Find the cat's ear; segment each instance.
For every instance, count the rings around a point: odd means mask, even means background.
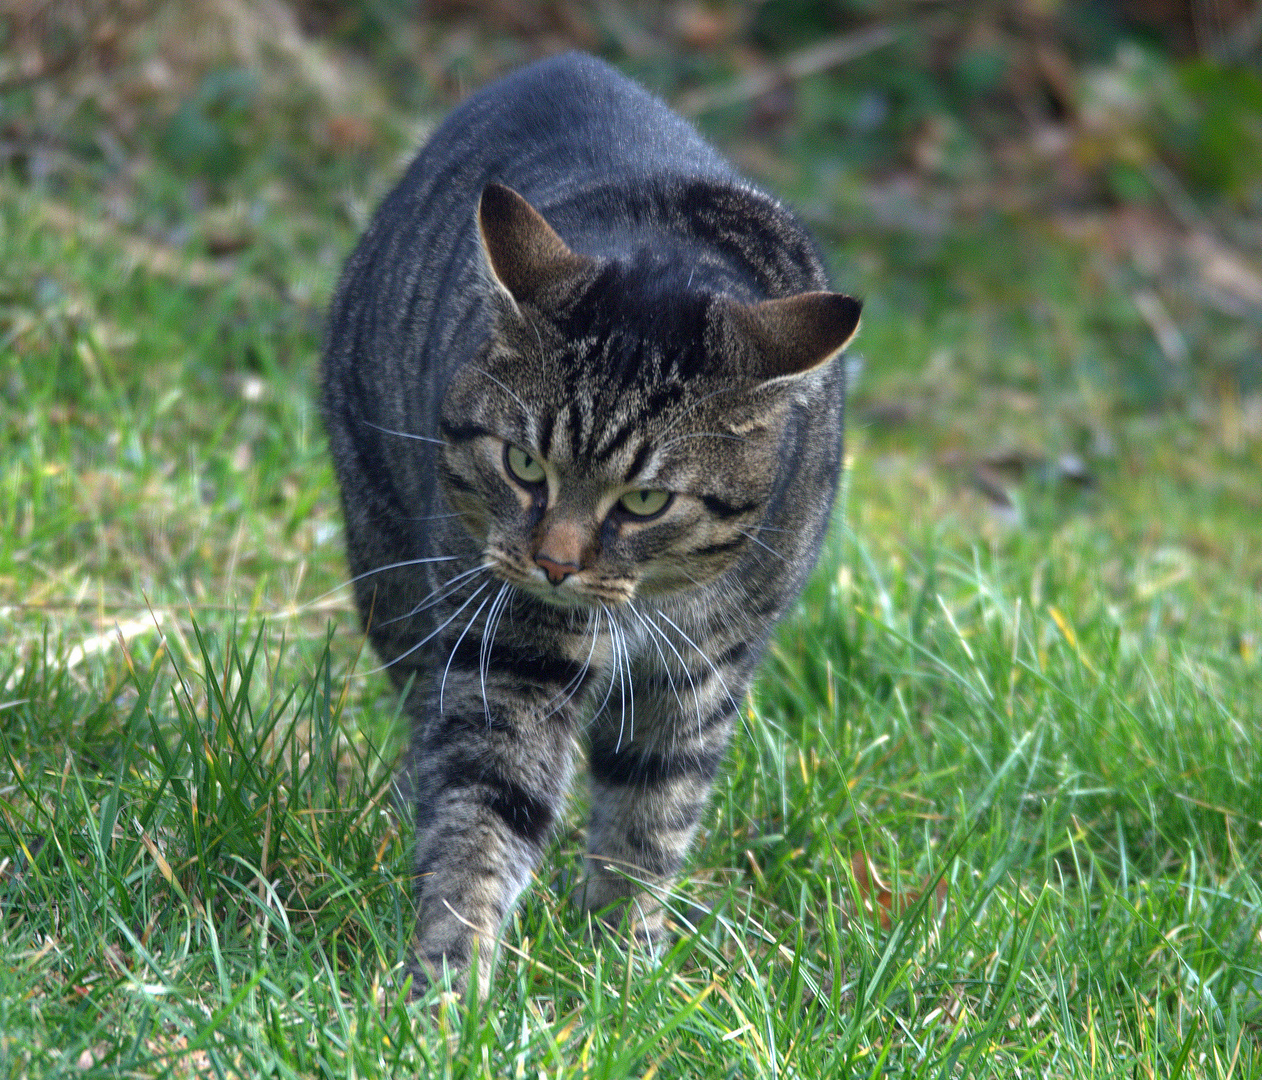
[[[528,303],[537,304],[541,296],[566,283],[592,264],[592,259],[573,252],[540,214],[519,194],[507,186],[493,182],[487,184],[480,197],[477,217],[480,236],[490,276],[517,304]]]
[[[752,374],[759,378],[768,379],[801,375],[821,366],[842,351],[851,341],[858,330],[862,305],[859,300],[843,294],[819,291],[751,304],[732,303],[729,308],[733,324],[738,333],[752,349]]]

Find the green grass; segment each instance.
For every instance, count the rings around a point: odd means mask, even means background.
[[[345,591],[336,496],[314,405],[321,308],[357,227],[338,199],[346,170],[329,166],[312,198],[265,164],[256,240],[231,275],[199,285],[187,264],[156,265],[115,232],[93,232],[102,197],[93,187],[0,187],[0,864],[0,1076],[856,1076],[1262,1077],[1262,545],[1257,528],[1262,431],[1248,423],[1241,326],[1227,317],[1189,313],[1190,373],[1170,373],[1134,306],[1131,270],[1030,216],[964,220],[938,241],[883,235],[836,189],[791,191],[821,219],[841,283],[868,296],[845,490],[832,543],[753,694],[677,906],[711,912],[657,959],[591,940],[571,898],[581,848],[582,794],[505,933],[492,1001],[476,1008],[406,1003],[397,973],[411,931],[405,840],[391,811],[390,772],[404,736],[395,699],[367,659]],[[1094,483],[1082,489],[1027,469],[1001,514],[969,487],[970,462],[1013,447],[1044,458],[1085,454]],[[782,171],[810,178],[814,162],[787,148]],[[155,164],[146,190],[180,190],[177,176]]]

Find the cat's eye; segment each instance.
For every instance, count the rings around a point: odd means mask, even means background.
[[[510,475],[522,484],[534,486],[545,482],[546,475],[541,461],[519,447],[512,444],[507,444],[504,453],[505,466]]]
[[[619,502],[620,507],[633,517],[642,518],[648,518],[653,517],[663,512],[671,501],[672,495],[669,491],[646,489],[642,489],[629,492],[623,495]]]

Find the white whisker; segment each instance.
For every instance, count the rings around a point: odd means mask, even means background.
[[[701,432],[679,436],[657,447],[658,451],[663,451],[679,442],[702,438],[714,438],[740,442],[747,441],[745,437],[726,433]]]
[[[543,339],[537,324],[536,321],[528,316],[523,316],[535,334],[537,343],[539,345],[541,352],[544,348]]]
[[[497,594],[488,613],[479,658],[479,669],[484,710],[488,727],[491,725],[489,703],[486,696],[486,671],[493,644],[494,637],[512,585],[506,580]]]
[[[456,518],[463,516],[457,512],[419,516],[408,516],[404,519],[411,522],[418,523]]]
[[[411,440],[421,441],[442,446],[448,445],[446,440],[407,432],[389,429],[363,419],[365,425],[383,433]]]
[[[631,691],[629,676],[629,661],[626,643],[622,628],[615,621],[611,620],[611,636],[614,643],[615,664],[619,681],[621,713],[618,738],[615,748],[615,753],[619,752],[627,722],[627,707],[628,695]],[[634,739],[634,701],[632,692],[631,699],[631,739]]]
[[[444,670],[440,686],[439,715],[443,712],[443,699],[446,679],[455,654],[469,630],[491,598],[485,598],[473,613],[453,646]],[[480,592],[491,583],[485,582],[453,616],[446,621],[440,629],[445,628],[472,600]]]
[[[678,661],[691,686],[697,718],[699,736],[701,732],[701,716],[700,695],[694,679],[688,666],[670,638],[654,620],[650,617],[647,622],[672,652]],[[658,611],[655,613],[665,618],[664,613]]]
[[[405,659],[423,646],[444,629],[485,589],[492,583],[484,581],[459,608],[445,621],[397,657],[387,663],[369,671],[364,674],[374,674],[384,670]],[[482,606],[486,606],[484,601]]]
[[[588,627],[587,631],[591,636],[591,646],[579,672],[552,698],[545,705],[558,698],[562,698],[558,705],[545,715],[543,719],[547,719],[554,715],[567,705],[577,692],[590,669],[591,661],[598,638],[599,632],[599,623],[601,612],[597,609],[588,609]]]
[[[384,626],[410,618],[439,603],[459,590],[461,581],[478,573],[491,570],[491,564],[481,564],[452,577],[434,589],[408,612],[395,618],[381,622],[377,626]]]
[[[633,603],[627,603],[627,607],[635,618],[649,631],[649,639],[656,651],[661,661],[663,671],[680,708],[681,715],[686,711],[664,653],[654,633],[654,629],[636,609]]]
[[[299,611],[309,608],[348,587],[373,575],[399,569],[432,563],[459,560],[463,556],[436,556],[412,559],[389,564],[366,571],[347,580],[300,606]]]
[[[784,556],[761,540],[755,535],[747,531],[738,529],[737,531],[748,539],[759,545],[774,556],[787,564],[790,561]]]
[[[738,706],[736,699],[732,696],[715,664],[711,661],[709,657],[684,630],[662,611],[658,609],[657,614],[676,630],[687,644],[700,656],[704,659],[718,680],[729,700],[734,706]]]
[[[659,610],[657,613],[664,619],[680,634],[683,639],[707,664],[722,688],[725,695],[739,715],[740,707],[739,703],[733,696],[717,667],[707,654],[665,613]],[[701,723],[702,719],[699,699],[697,703],[698,734],[701,735]]]
[[[617,675],[613,664],[611,664],[609,685],[605,695],[600,704],[593,713],[593,717],[598,717],[603,711],[610,698]],[[611,611],[603,601],[598,601],[608,620],[610,627],[610,645],[614,652],[614,658],[616,661],[617,651],[617,644],[613,627],[614,619]]]
[[[660,435],[664,436],[680,423],[695,409],[705,402],[720,394],[737,392],[743,388],[738,385],[722,387],[700,398],[681,413]]]
[[[486,371],[478,367],[473,367],[472,370],[482,375],[498,386],[513,398],[522,409],[525,416],[529,417],[534,415],[535,411],[528,407],[519,395],[497,378]]]
[[[628,738],[631,743],[635,741],[635,702],[634,698],[635,684],[632,669],[632,655],[625,627],[620,627],[619,632],[622,637],[624,647],[623,651],[624,667],[626,675],[627,692],[630,708],[630,718]]]

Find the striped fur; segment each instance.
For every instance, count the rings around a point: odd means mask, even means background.
[[[323,412],[342,492],[349,561],[367,634],[405,700],[414,727],[403,776],[416,821],[417,973],[431,979],[446,965],[459,986],[480,942],[482,990],[489,972],[488,946],[527,880],[561,811],[585,734],[593,798],[584,904],[607,919],[628,918],[649,937],[660,931],[659,895],[682,865],[768,634],[801,590],[826,530],[841,457],[844,348],[858,325],[858,302],[830,293],[815,246],[785,208],[741,179],[675,114],[597,60],[572,54],[529,67],[471,97],[439,128],[382,206],[348,263],[332,307],[324,356]]]

